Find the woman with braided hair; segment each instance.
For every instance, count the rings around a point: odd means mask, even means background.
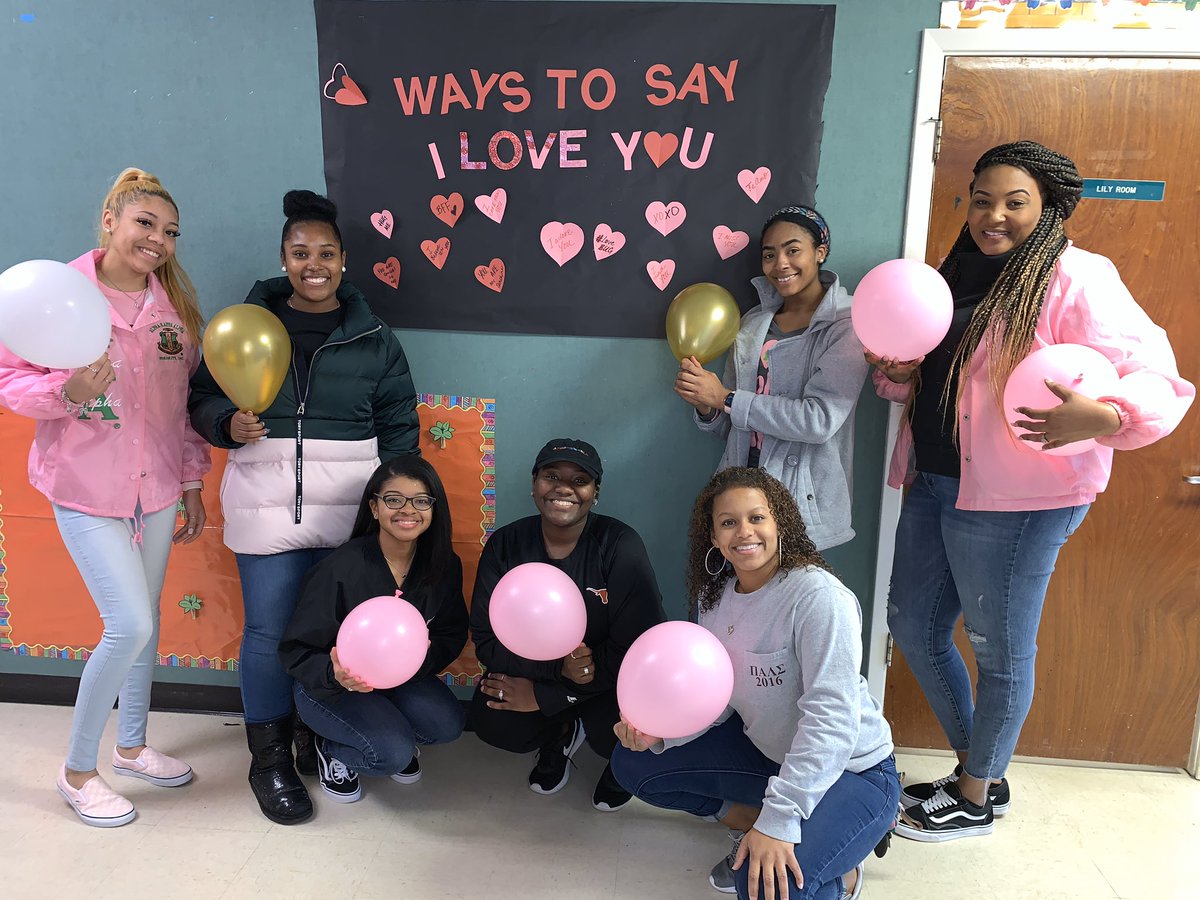
[[[1071,159],[1031,140],[992,147],[974,167],[966,224],[940,269],[953,291],[955,310],[950,332],[935,350],[918,360],[900,361],[869,355],[878,394],[908,409],[891,462],[889,485],[909,484],[897,531],[889,604],[888,624],[960,761],[953,773],[939,780],[905,787],[899,835],[934,843],[988,833],[1010,805],[1010,788],[1004,776],[1033,697],[1037,632],[1048,582],[1059,551],[1110,478],[1113,450],[1141,448],[1170,433],[1191,404],[1196,388],[1180,377],[1167,335],[1138,306],[1109,260],[1071,245],[1062,228],[1081,198],[1082,180]],[[1093,400],[1047,380],[1061,404],[1047,409],[1003,409],[1002,391],[1014,367],[1031,351],[1060,342],[1087,345],[1106,355],[1121,377],[1114,394]],[[1093,438],[1097,448],[1072,456],[1037,454],[1016,443],[1007,420],[1025,431],[1020,439],[1046,450]],[[961,615],[979,668],[975,695],[952,632]]]
[[[830,232],[825,220],[814,208],[794,206],[779,210],[764,224],[761,235],[762,277],[753,279],[761,304],[745,314],[721,380],[693,358],[682,360],[674,391],[693,408],[697,426],[727,442],[718,470],[736,466],[760,467],[784,483],[797,502],[810,536],[820,551],[852,540],[851,513],[854,411],[869,368],[851,324],[850,297],[835,274],[822,269],[830,251]]]

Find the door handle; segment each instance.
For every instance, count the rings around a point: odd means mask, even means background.
[[[1194,485],[1200,485],[1200,475],[1185,475],[1182,480],[1186,483]]]

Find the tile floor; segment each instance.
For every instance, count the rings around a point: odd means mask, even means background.
[[[469,734],[452,746],[429,749],[422,758],[425,776],[417,786],[366,780],[362,802],[345,806],[323,801],[316,786],[318,814],[306,825],[284,828],[261,817],[244,783],[247,757],[240,720],[216,716],[153,713],[150,738],[161,749],[187,758],[198,774],[192,785],[166,790],[133,779],[109,778],[137,804],[139,818],[121,829],[83,827],[53,787],[69,728],[69,709],[0,703],[0,757],[5,761],[0,799],[0,897],[177,898],[488,898],[711,900],[718,896],[706,883],[707,872],[728,846],[722,829],[635,803],[618,814],[600,814],[590,807],[590,791],[602,765],[586,748],[578,756],[579,769],[563,792],[549,799],[529,792],[524,780],[532,760],[488,749]],[[991,837],[927,846],[895,838],[886,859],[868,861],[864,900],[1027,898],[1200,898],[1200,783],[1182,775],[1017,763],[1012,769],[1013,809]],[[902,753],[900,767],[916,778],[941,776],[950,767],[945,757]],[[111,722],[102,757],[112,745]]]

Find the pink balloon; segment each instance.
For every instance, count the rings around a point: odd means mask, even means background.
[[[1026,430],[1012,428],[1012,422],[1022,417],[1014,411],[1016,407],[1044,409],[1059,406],[1062,402],[1043,382],[1048,379],[1092,399],[1115,393],[1120,377],[1111,362],[1099,351],[1083,345],[1065,343],[1047,346],[1031,353],[1016,366],[1006,383],[1003,398],[1005,416],[1014,435],[1029,434]],[[1094,449],[1097,445],[1093,439],[1071,443],[1059,448],[1043,450],[1039,444],[1018,440],[1019,444],[1033,452],[1059,456],[1078,455]]]
[[[953,300],[950,288],[938,271],[918,260],[896,259],[877,265],[864,276],[853,296],[852,319],[854,331],[866,349],[879,356],[905,361],[913,360],[928,353],[937,347],[948,332],[953,314]]]
[[[379,689],[393,688],[415,676],[425,660],[429,643],[428,629],[423,616],[413,605],[397,596],[379,596],[365,601],[351,610],[340,626],[336,644],[340,663],[347,671]]]
[[[676,738],[694,734],[710,726],[728,705],[734,685],[734,669],[728,653],[715,636],[700,625],[683,621],[671,621],[654,626],[637,638],[626,653],[618,675],[617,694],[619,707],[626,720],[638,730],[655,737]]]
[[[513,653],[530,660],[552,660],[564,657],[577,648],[583,640],[587,623],[586,608],[579,588],[561,569],[545,563],[526,563],[515,567],[503,575],[492,592],[489,608],[490,622],[498,640]]]

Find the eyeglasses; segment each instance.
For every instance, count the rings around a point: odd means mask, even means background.
[[[420,511],[428,510],[435,504],[435,498],[425,494],[410,497],[400,494],[389,494],[385,496],[376,494],[375,497],[389,509],[394,511],[403,510],[410,502],[414,509]]]

